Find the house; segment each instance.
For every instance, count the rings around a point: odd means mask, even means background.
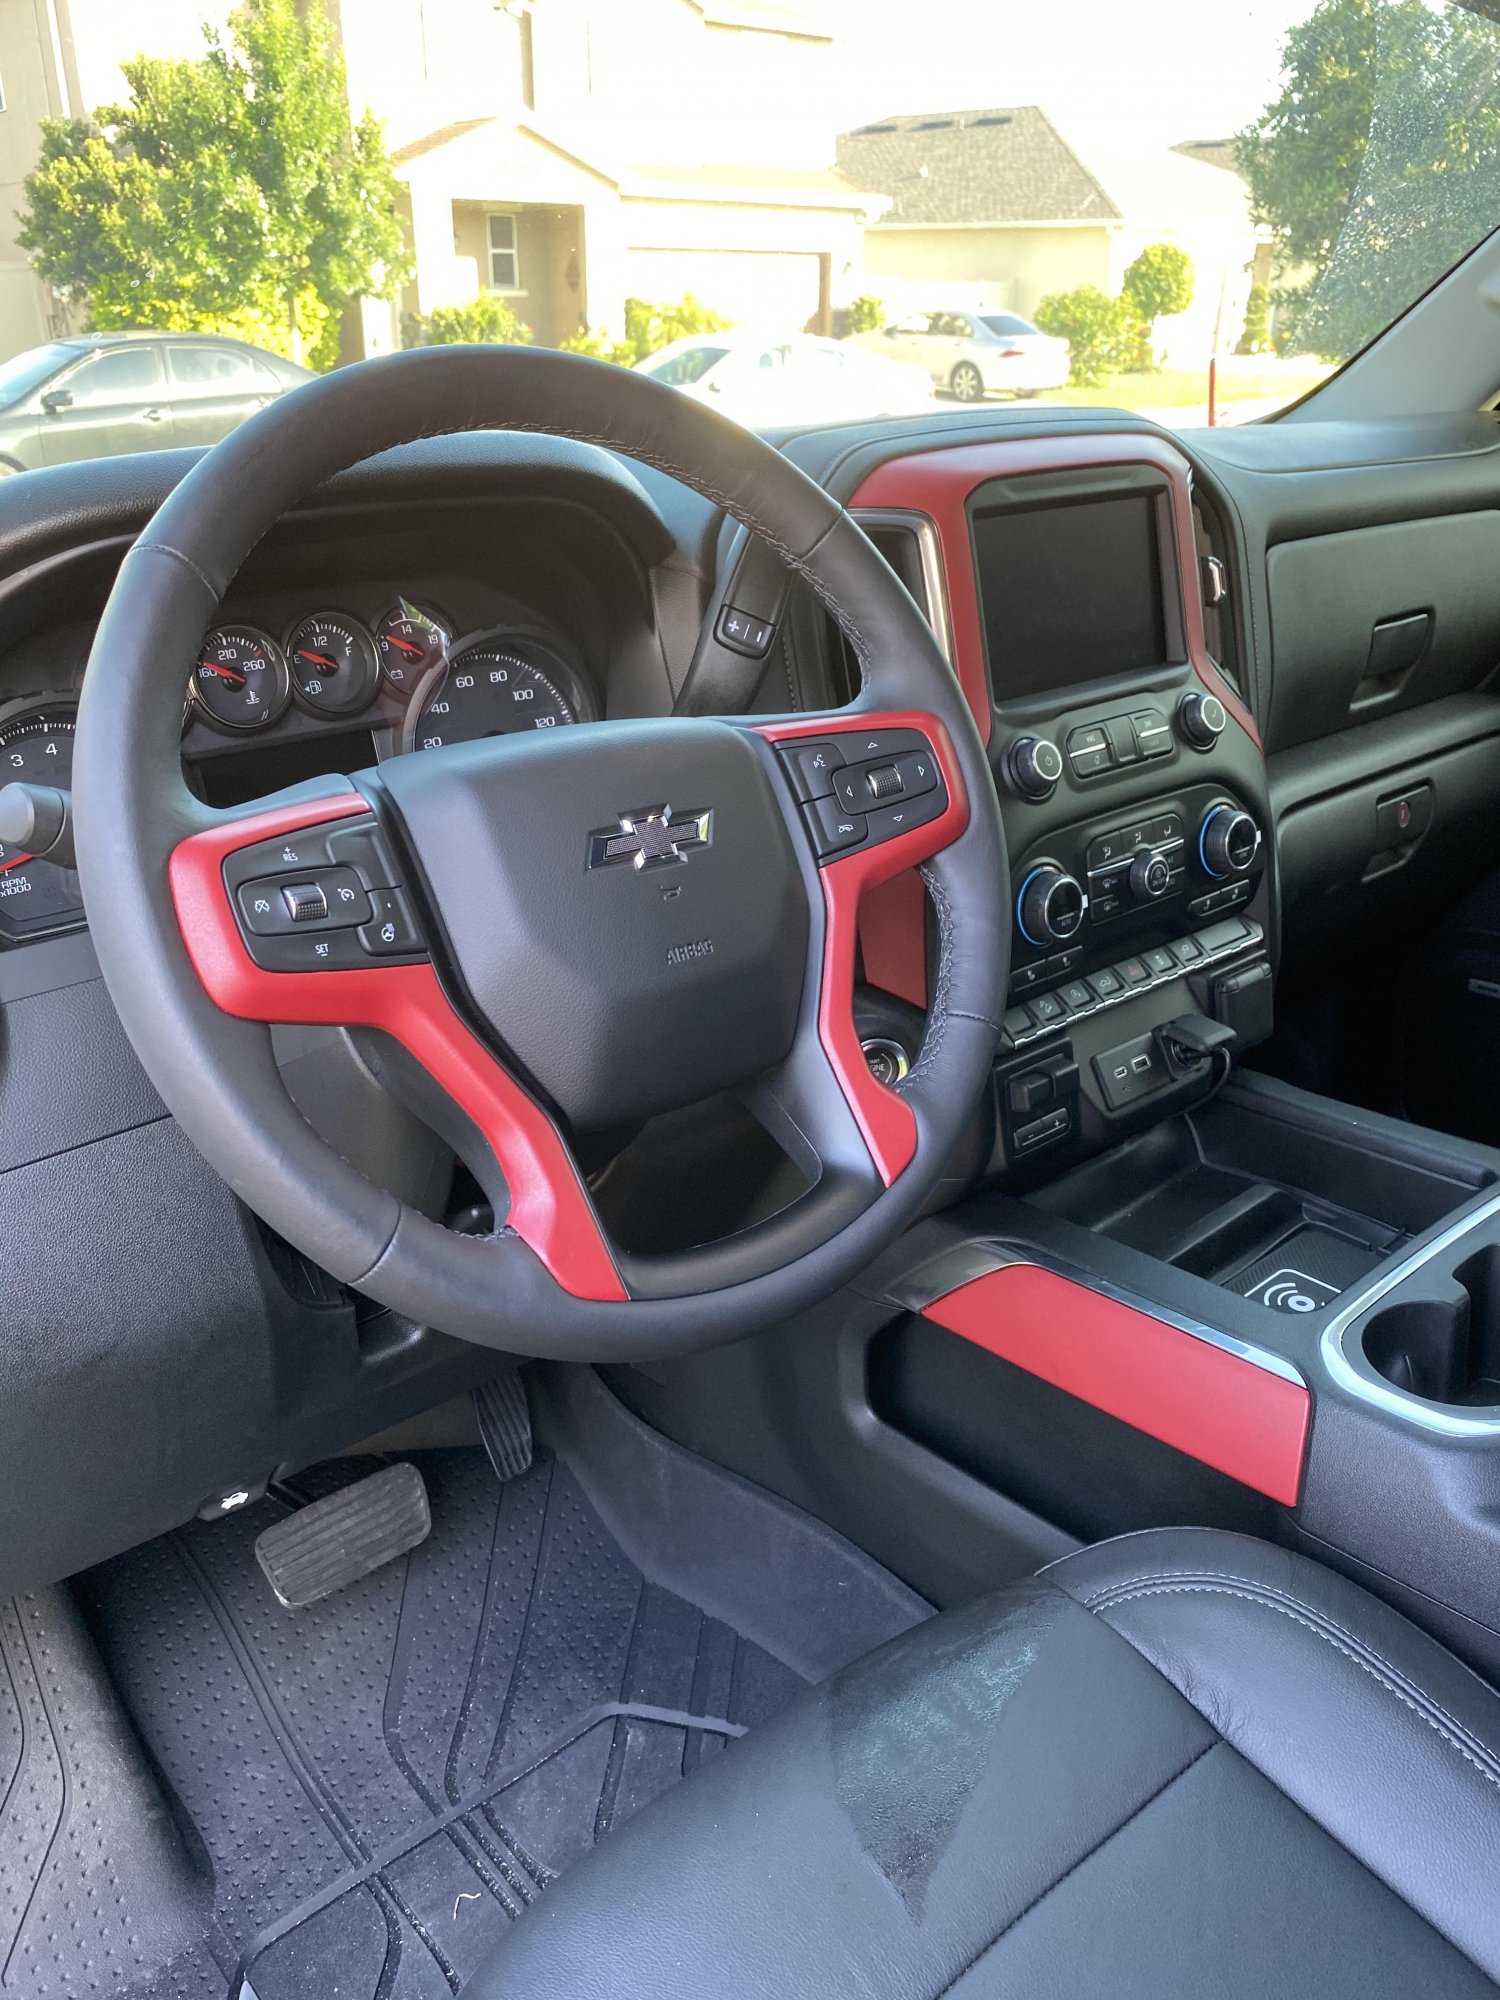
[[[1186,250],[1194,265],[1195,295],[1189,311],[1157,323],[1157,341],[1170,361],[1200,365],[1215,348],[1231,347],[1239,333],[1261,231],[1251,222],[1247,186],[1222,152],[1211,161],[1182,151],[1103,142],[1071,143],[1039,106],[1021,106],[894,116],[840,136],[837,164],[858,186],[888,194],[892,204],[867,230],[865,252],[869,284],[892,311],[925,303],[969,304],[1033,315],[1043,297],[1088,283],[1115,294],[1133,260],[1148,243],[1167,240]]]
[[[351,109],[381,118],[400,179],[416,274],[399,302],[368,301],[345,334],[349,356],[398,346],[410,318],[491,290],[504,295],[541,342],[555,344],[586,326],[618,331],[628,295],[673,301],[688,291],[734,322],[827,329],[834,309],[861,289],[863,227],[885,205],[834,171],[835,129],[824,108],[838,55],[834,31],[807,8],[765,0],[324,0],[345,58]],[[37,158],[41,117],[82,115],[121,93],[118,63],[133,53],[197,53],[203,14],[223,15],[217,0],[0,0],[0,205],[0,359],[63,328],[62,312],[13,241],[23,179]]]

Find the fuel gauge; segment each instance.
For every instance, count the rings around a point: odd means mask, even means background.
[[[359,621],[340,613],[318,613],[304,619],[291,633],[286,644],[289,669],[298,697],[317,713],[348,714],[366,707],[378,691],[379,671],[374,641]]]

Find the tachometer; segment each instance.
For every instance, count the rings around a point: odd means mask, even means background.
[[[0,938],[19,941],[82,922],[83,912],[77,873],[43,860],[34,860],[23,851],[0,842]],[[70,786],[75,712],[70,706],[48,706],[14,712],[9,719],[0,719],[0,783],[17,781],[66,789]]]
[[[375,644],[362,623],[341,613],[317,613],[305,619],[294,628],[287,641],[287,659],[291,677],[300,699],[317,713],[348,714],[367,706],[378,690],[379,672]]]
[[[413,747],[419,750],[527,730],[553,728],[577,721],[580,701],[569,672],[533,640],[496,638],[470,641],[457,652],[422,707],[415,725]]]
[[[212,630],[205,640],[191,679],[194,701],[212,722],[224,729],[242,731],[258,729],[277,719],[286,707],[290,696],[290,679],[285,658],[273,640],[254,627],[237,625]]]

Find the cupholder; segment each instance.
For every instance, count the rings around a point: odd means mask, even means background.
[[[1447,1279],[1424,1275],[1416,1295],[1397,1299],[1374,1314],[1362,1329],[1361,1342],[1368,1363],[1393,1387],[1430,1402],[1453,1405],[1500,1407],[1500,1246],[1488,1246],[1467,1259]]]

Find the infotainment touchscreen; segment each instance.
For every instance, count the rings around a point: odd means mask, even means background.
[[[978,587],[995,699],[1002,704],[1083,682],[1163,665],[1166,655],[1165,615],[1155,499],[1145,494],[1123,494],[1023,507],[1012,504],[975,514],[972,525]]]

